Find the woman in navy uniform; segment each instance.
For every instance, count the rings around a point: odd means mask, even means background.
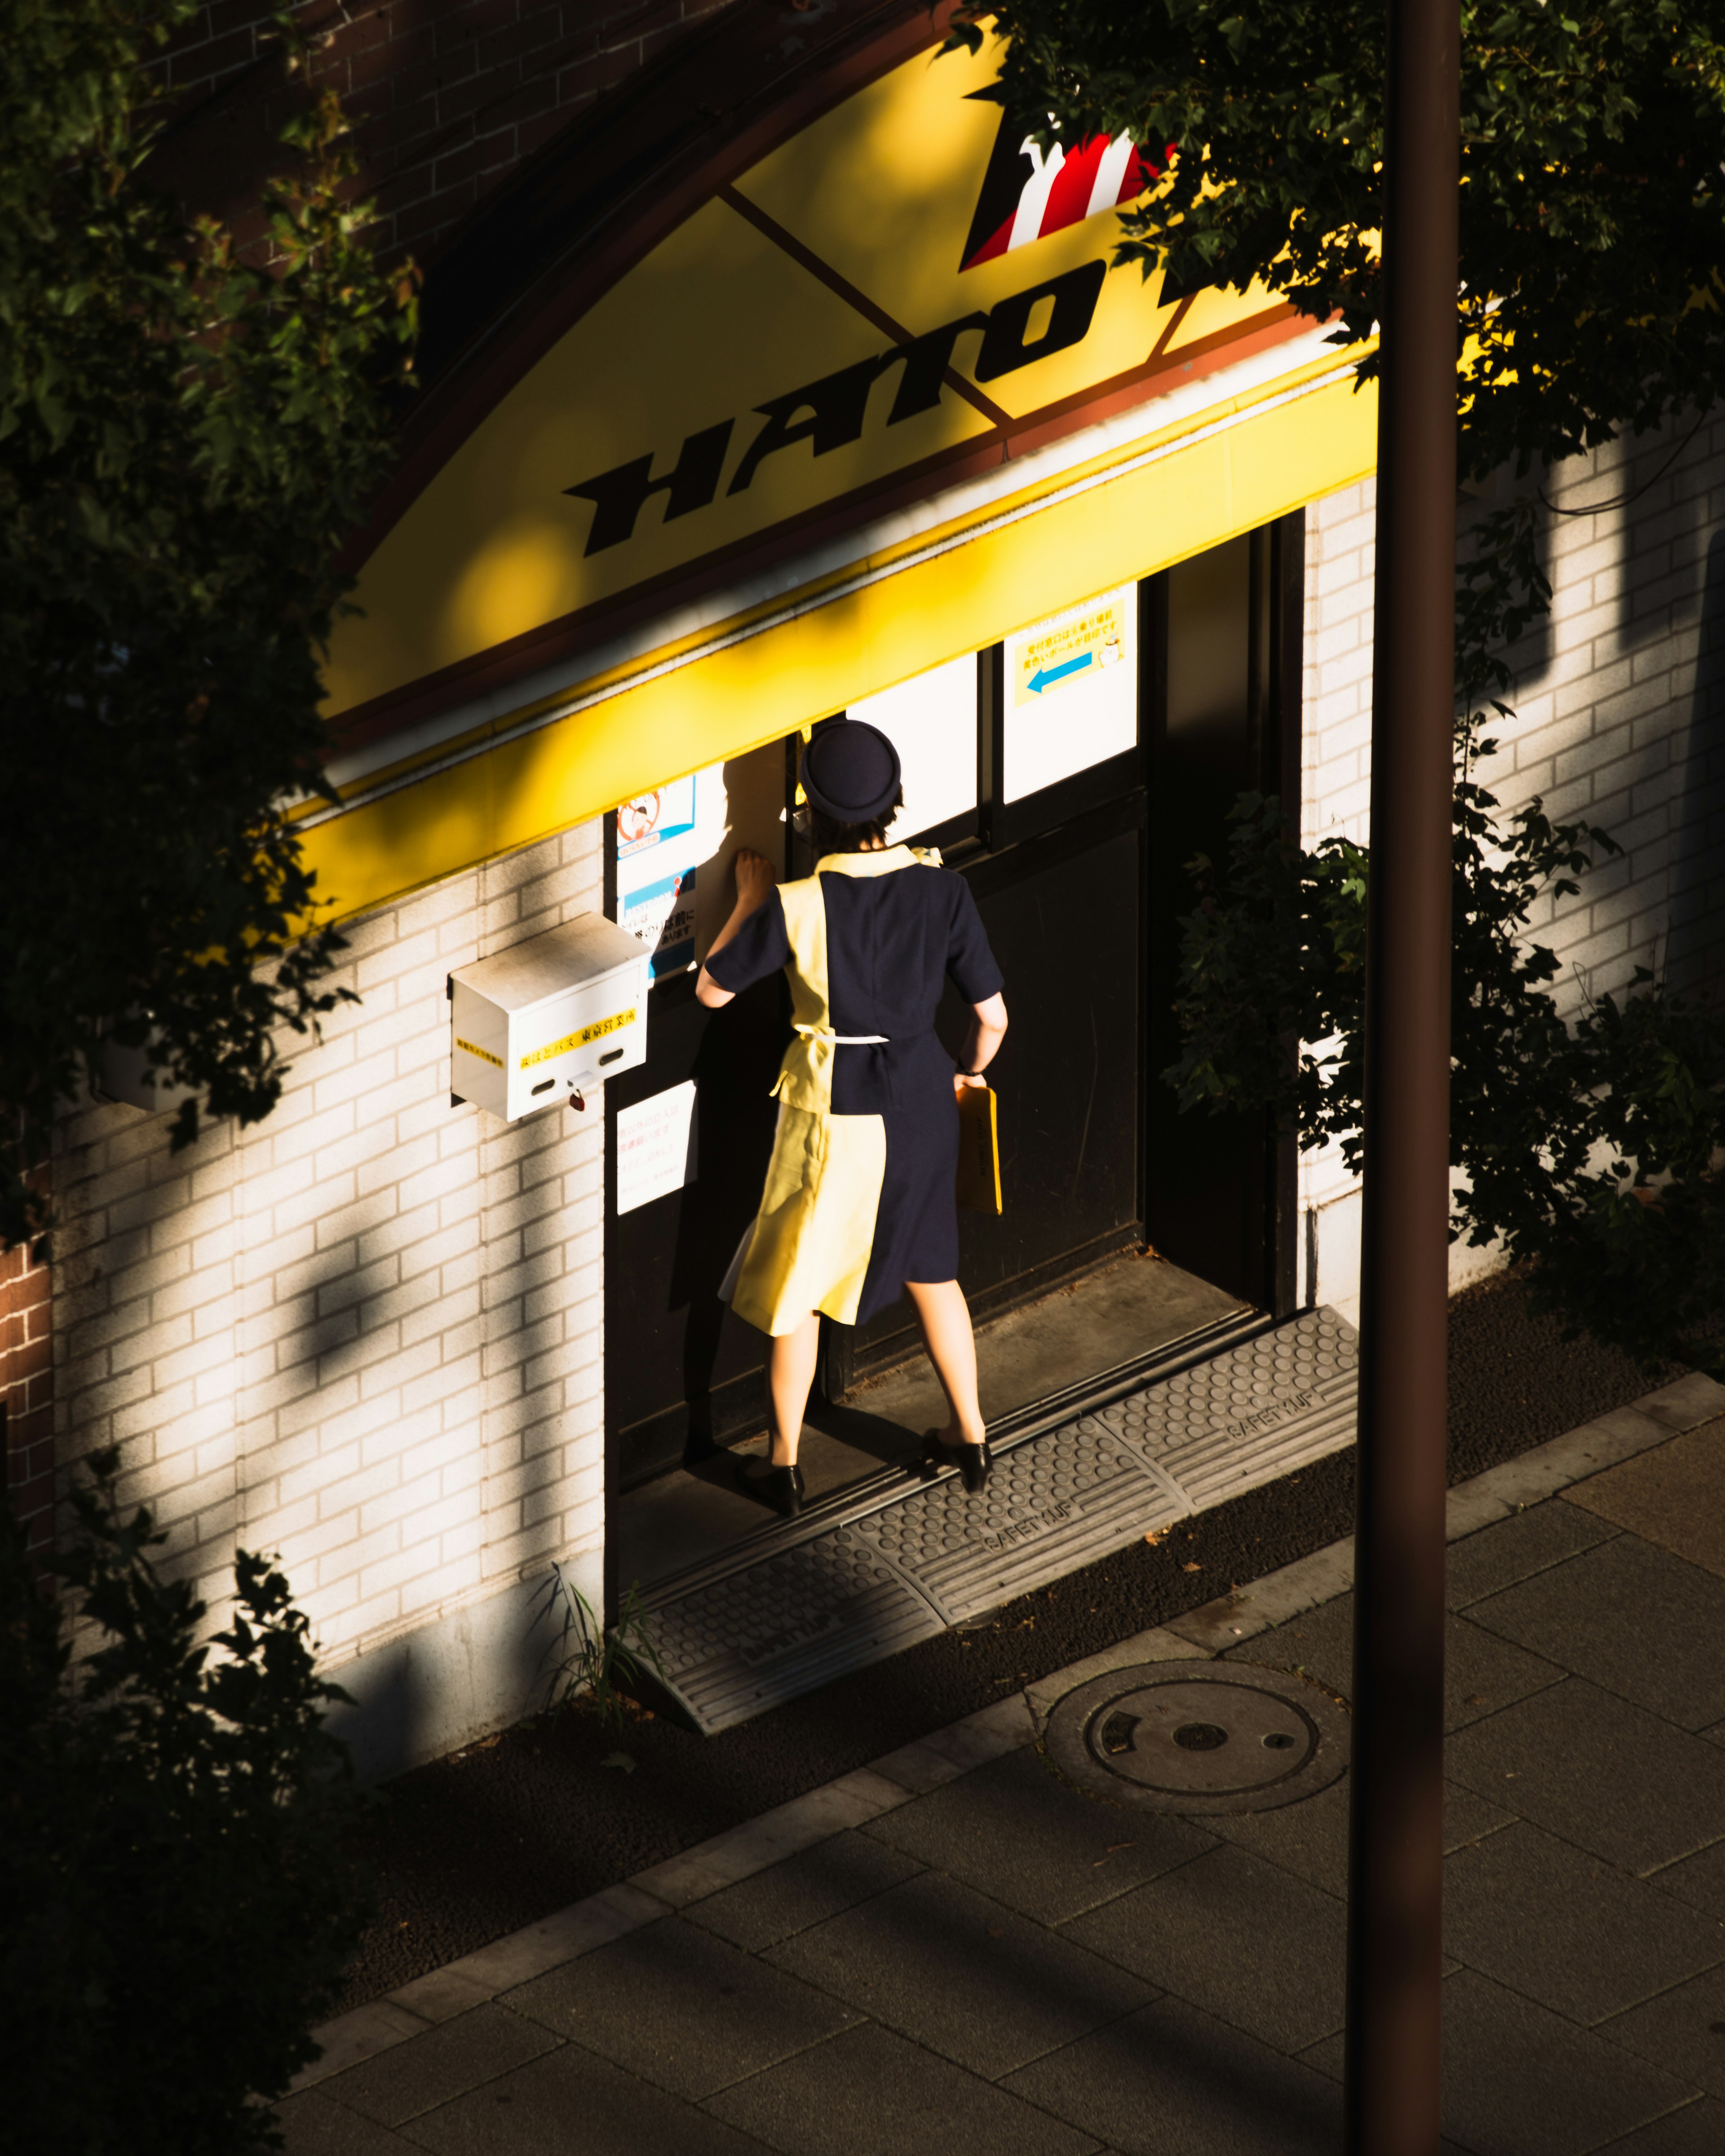
[[[759,1213],[722,1291],[739,1314],[770,1336],[771,1451],[767,1466],[744,1483],[788,1517],[799,1511],[803,1491],[796,1454],[818,1353],[819,1314],[855,1325],[908,1293],[949,1406],[948,1424],[927,1441],[933,1462],[960,1467],[967,1490],[982,1490],[991,1463],[978,1399],[974,1337],[957,1275],[957,1088],[978,1084],[1007,1028],[1001,978],[967,885],[932,852],[886,843],[886,830],[901,800],[900,760],[890,740],[865,722],[848,721],[820,728],[803,752],[800,773],[819,855],[814,875],[778,886],[769,863],[746,849],[736,857],[737,906],[701,969],[696,996],[712,1009],[780,968],[790,977],[794,1034],[774,1087],[780,1117]],[[932,1029],[947,977],[973,1011],[962,1065],[957,1070]]]

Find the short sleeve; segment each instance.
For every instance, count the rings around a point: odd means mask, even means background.
[[[980,1004],[1001,991],[1004,979],[989,946],[973,896],[963,878],[953,875],[957,896],[953,907],[946,968],[960,996],[968,1004]]]
[[[792,955],[780,895],[775,887],[767,901],[747,918],[732,939],[718,952],[709,954],[705,965],[709,977],[718,987],[735,994],[790,963]]]

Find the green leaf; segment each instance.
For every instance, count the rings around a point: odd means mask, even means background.
[[[280,1097],[284,1032],[311,1033],[345,991],[329,983],[342,941],[324,927],[281,804],[322,759],[319,659],[347,589],[336,555],[364,514],[393,455],[388,395],[403,372],[414,327],[413,275],[372,259],[339,110],[326,98],[301,118],[307,164],[254,205],[267,218],[291,203],[295,244],[277,276],[210,219],[191,223],[139,177],[159,95],[148,61],[194,11],[188,0],[138,10],[116,0],[13,10],[0,85],[0,675],[8,778],[0,790],[0,1249],[48,1225],[48,1200],[28,1179],[59,1113],[78,1099],[102,1029],[151,1014],[136,1034],[160,1071],[197,1090],[172,1128],[182,1147],[213,1117],[256,1121]]]

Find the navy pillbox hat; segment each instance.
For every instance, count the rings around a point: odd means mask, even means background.
[[[870,821],[884,814],[894,803],[901,782],[900,757],[890,739],[865,721],[848,720],[819,727],[803,752],[799,774],[804,793],[814,807],[836,823],[855,824]]]

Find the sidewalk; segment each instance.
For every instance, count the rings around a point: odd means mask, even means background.
[[[1349,1683],[1351,1548],[1345,1542],[1085,1663],[362,2008],[319,2031],[326,2053],[281,2109],[290,2156],[374,2156],[418,2148],[497,2156],[1284,2156],[1338,2149],[1348,1779],[1279,1810],[1183,1817],[1094,1800],[1057,1777],[1035,1742],[1060,1696],[1112,1668],[1211,1656],[1292,1671],[1344,1694]],[[1450,1491],[1445,2145],[1478,2156],[1718,2156],[1725,2148],[1725,1389],[1691,1376]]]

